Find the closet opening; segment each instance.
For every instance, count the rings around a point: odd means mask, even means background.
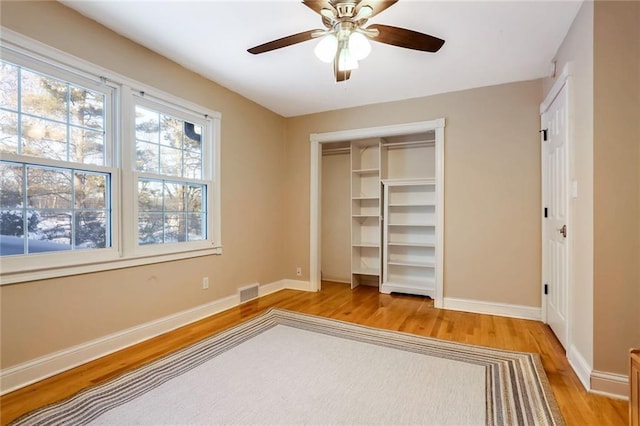
[[[444,160],[443,155],[444,119],[427,122],[311,135],[311,287],[319,291],[322,279],[348,284],[353,288],[362,285],[374,286],[384,293],[401,293],[428,296],[434,299],[436,307],[442,304],[442,275],[444,188]]]

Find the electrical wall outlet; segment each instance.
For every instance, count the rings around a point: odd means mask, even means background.
[[[203,277],[202,282],[202,289],[208,289],[209,287],[209,278],[207,277]]]
[[[297,267],[296,270],[296,275],[298,276],[302,276],[302,269],[301,267]]]

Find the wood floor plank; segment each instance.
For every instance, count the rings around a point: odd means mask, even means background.
[[[64,399],[83,389],[103,382],[239,323],[274,307],[346,321],[369,326],[501,349],[539,353],[554,393],[567,425],[586,426],[627,425],[628,403],[587,393],[569,365],[563,349],[549,328],[541,322],[435,309],[431,299],[417,296],[380,294],[375,288],[361,286],[353,290],[346,284],[323,282],[321,292],[315,293],[285,290],[260,298],[110,355],[99,359],[0,397],[0,423],[4,425],[21,415],[39,407]]]

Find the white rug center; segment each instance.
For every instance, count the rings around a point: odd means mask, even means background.
[[[446,425],[484,425],[486,416],[485,368],[468,363],[433,357],[325,335],[281,325],[277,325],[201,365],[128,402],[109,411],[94,420],[91,424],[306,424],[397,424]]]

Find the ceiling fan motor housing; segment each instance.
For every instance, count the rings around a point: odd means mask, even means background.
[[[337,4],[336,3],[335,8],[338,13],[338,17],[341,18],[348,18],[353,17],[357,3],[355,2],[342,2]]]

